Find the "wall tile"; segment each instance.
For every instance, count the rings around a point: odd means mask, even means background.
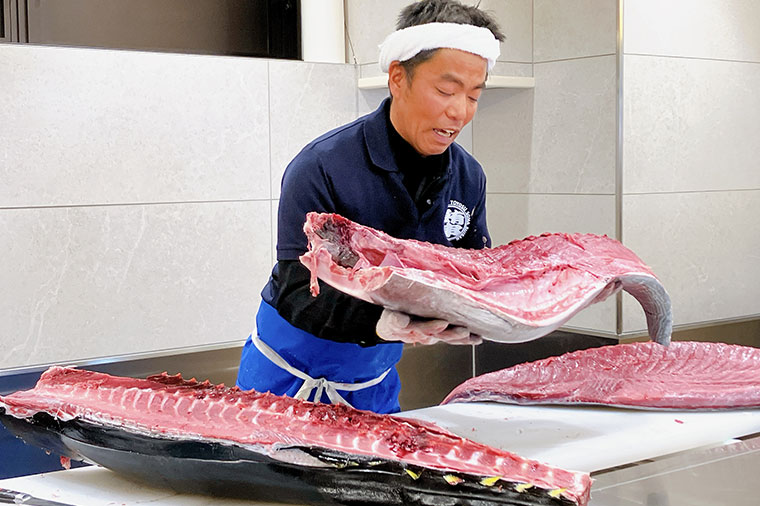
[[[489,190],[497,191],[510,187],[505,181],[517,174],[528,174],[530,164],[530,133],[532,125],[533,91],[528,89],[512,89],[488,88],[483,92],[479,101],[478,110],[472,122],[472,144],[465,148],[475,155],[483,166],[489,179]],[[499,76],[533,76],[532,65],[515,63],[497,62],[491,74]]]
[[[615,181],[617,72],[615,55],[534,65],[535,88],[531,170],[527,186],[518,187],[514,190],[544,193],[614,193]],[[519,184],[525,180],[524,176],[518,179]]]
[[[0,206],[22,206],[268,198],[268,158],[267,61],[257,59],[71,48],[0,44],[0,123],[7,126],[0,130],[2,151],[0,167]]]
[[[617,0],[534,0],[534,62],[541,62],[582,57],[615,54],[617,50]]]
[[[359,78],[372,77],[385,74],[381,70],[379,65],[377,62],[369,63],[358,65],[359,73]],[[387,74],[386,77],[387,80]]]
[[[505,244],[512,240],[548,232],[590,233],[615,237],[615,197],[611,195],[562,195],[540,194],[501,194],[488,192],[487,197],[487,206],[489,222],[489,229],[494,244]]]
[[[463,128],[459,134],[456,139],[456,143],[465,149],[468,153],[473,154],[473,125],[471,121]]]
[[[533,76],[533,65],[531,64],[503,62],[497,62],[490,75],[503,76]]]
[[[345,12],[347,33],[349,39],[348,62],[361,64],[377,62],[379,53],[378,46],[388,34],[395,30],[396,21],[401,10],[412,2],[408,0],[387,0],[379,2],[375,0],[347,0],[345,4],[346,8]]]
[[[0,368],[67,361],[244,340],[255,325],[254,319],[260,291],[270,271],[270,201],[231,203],[177,204],[1,210],[0,227],[4,232],[0,248],[7,268],[0,270],[0,319],[3,323],[4,347]]]
[[[624,192],[688,191],[760,188],[760,173],[757,162],[760,157],[760,123],[756,120],[760,109],[760,97],[756,92],[760,87],[760,64],[720,61],[627,55],[624,60]]]
[[[533,63],[533,9],[532,0],[471,0],[462,2],[471,5],[479,5],[479,8],[492,14],[496,19],[506,39],[501,45],[501,53],[497,61]]]
[[[354,120],[357,112],[357,99],[356,90],[358,75],[357,69],[354,65],[338,64],[310,63],[287,61],[269,61],[271,160],[272,198],[279,198],[281,178],[287,165],[302,148],[315,138],[332,129]]]
[[[358,96],[358,104],[357,117],[365,115],[377,109],[377,108],[384,99],[389,97],[389,93],[388,89],[372,89],[368,90],[357,90]]]
[[[760,217],[760,191],[738,191],[734,192],[704,192],[669,194],[625,195],[623,209],[624,243],[641,257],[655,272],[671,296],[675,324],[679,325],[755,315],[760,316]],[[628,332],[645,329],[645,321],[639,305],[633,298],[625,296],[623,312],[624,330]]]
[[[489,229],[494,246],[505,244],[512,240],[548,232],[576,232],[602,234],[615,237],[615,196],[579,195],[496,194],[490,192],[487,196],[487,206]],[[576,315],[567,323],[566,328],[570,329],[597,332],[614,333],[616,329],[616,309],[614,296],[601,303],[588,307]]]
[[[483,167],[487,175],[488,192],[526,191],[529,186],[531,159],[531,142],[533,126],[534,91],[530,89],[485,89],[479,101],[478,110],[473,120],[473,154]]]
[[[270,209],[271,211],[271,256],[271,260],[272,266],[276,263],[277,259],[277,254],[276,247],[277,249],[278,227],[277,229],[278,221],[278,213],[279,199],[275,200],[272,200]]]
[[[614,193],[616,140],[616,69],[614,57],[601,57],[534,65],[536,88],[531,90],[491,89],[483,93],[474,122],[473,147],[475,155],[484,167],[489,179],[489,191],[527,193]]]
[[[680,56],[760,62],[760,31],[757,24],[760,19],[760,4],[754,0],[701,0],[697,2],[690,0],[669,0],[665,2],[657,0],[636,0],[624,2],[624,49],[626,53],[672,56]]]

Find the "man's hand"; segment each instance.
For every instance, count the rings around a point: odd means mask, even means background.
[[[433,344],[440,342],[445,342],[449,344],[461,344],[468,345],[479,344],[483,341],[480,336],[473,334],[465,327],[450,325],[446,320],[413,320],[410,315],[384,308],[376,326],[377,335],[387,341],[401,341],[406,343]]]

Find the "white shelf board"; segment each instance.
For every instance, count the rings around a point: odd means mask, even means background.
[[[488,78],[486,82],[486,88],[508,88],[525,89],[534,88],[535,84],[535,78],[528,76],[505,76],[493,75]]]
[[[525,89],[532,88],[536,85],[534,77],[522,76],[503,76],[491,75],[486,82],[486,88],[504,88]],[[359,89],[379,89],[387,87],[387,73],[382,75],[360,78],[358,84]]]

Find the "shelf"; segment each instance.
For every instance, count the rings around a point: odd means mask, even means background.
[[[524,89],[534,88],[535,84],[535,77],[517,76],[500,76],[494,75],[489,77],[486,83],[486,88],[501,88]],[[357,81],[359,89],[381,89],[387,87],[387,74],[384,74],[376,76],[361,78]]]
[[[486,82],[486,88],[502,88],[525,89],[535,88],[535,78],[527,76],[503,76],[493,75],[488,78]]]

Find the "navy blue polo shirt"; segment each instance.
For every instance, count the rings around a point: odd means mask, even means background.
[[[279,202],[277,260],[295,260],[307,250],[307,240],[303,231],[306,213],[311,211],[337,213],[360,224],[376,228],[400,239],[413,239],[462,248],[482,248],[492,244],[487,230],[485,208],[486,180],[481,165],[455,142],[445,151],[448,161],[440,191],[430,197],[427,205],[419,209],[403,182],[403,175],[396,164],[389,137],[389,120],[390,99],[386,99],[376,111],[321,136],[306,146],[287,167],[282,182],[281,198]]]

